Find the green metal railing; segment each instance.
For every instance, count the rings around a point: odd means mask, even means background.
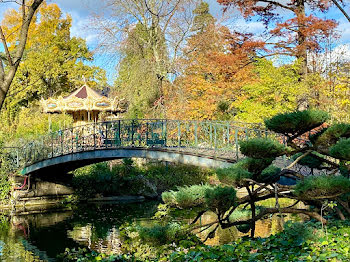
[[[161,149],[181,151],[181,152],[220,158],[235,160],[242,157],[239,150],[239,141],[256,137],[267,137],[279,140],[283,144],[286,138],[282,135],[267,131],[261,127],[253,124],[248,124],[236,122],[204,121],[192,121],[157,119],[143,119],[127,120],[121,119],[121,120],[93,123],[57,131],[40,137],[37,139],[26,143],[22,146],[17,148],[8,148],[9,157],[13,158],[13,162],[17,167],[22,168],[44,160],[56,157],[86,151],[119,148],[157,148]]]

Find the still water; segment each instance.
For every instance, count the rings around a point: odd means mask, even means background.
[[[143,203],[85,204],[71,210],[7,217],[1,217],[0,226],[0,261],[9,262],[58,261],[57,256],[65,251],[65,248],[72,248],[83,247],[100,252],[115,253],[120,253],[123,245],[120,235],[119,227],[125,223],[135,220],[139,220],[148,223],[152,223],[150,218],[153,216],[157,209],[158,202],[141,202]],[[223,230],[218,230],[214,238],[208,240],[206,243],[211,245],[228,243],[244,235],[234,228]],[[257,223],[257,236],[264,237],[281,230],[280,221],[277,217],[273,217]],[[207,223],[216,218],[208,212],[199,223]],[[205,231],[197,236],[205,238]]]

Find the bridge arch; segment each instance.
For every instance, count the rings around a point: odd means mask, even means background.
[[[155,160],[186,164],[202,167],[211,168],[221,168],[228,167],[234,163],[235,161],[231,159],[216,158],[206,155],[195,154],[188,152],[181,152],[176,150],[172,150],[164,148],[113,148],[109,149],[105,149],[86,151],[79,152],[71,154],[63,155],[43,160],[39,162],[30,165],[24,168],[21,173],[25,176],[38,171],[43,172],[54,169],[59,170],[62,172],[68,172],[80,167],[91,164],[110,160],[128,158],[143,158]]]

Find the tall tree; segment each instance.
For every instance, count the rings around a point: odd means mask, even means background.
[[[8,112],[12,117],[16,116],[20,107],[27,106],[32,102],[44,98],[61,95],[71,91],[84,83],[82,77],[83,75],[90,86],[96,86],[96,82],[103,86],[106,81],[105,76],[105,72],[98,67],[85,65],[84,61],[93,59],[92,53],[88,49],[83,39],[70,36],[70,31],[72,19],[68,14],[65,18],[57,4],[49,4],[43,3],[38,10],[38,19],[30,25],[28,39],[22,60],[13,81],[5,103]],[[13,28],[20,24],[18,11],[13,10],[5,15],[3,22],[5,32],[10,32],[12,27]],[[9,38],[8,42],[13,45],[17,38]]]
[[[14,28],[14,29],[11,33],[5,34],[2,28],[2,24],[0,27],[0,37],[5,51],[5,55],[0,57],[0,111],[2,107],[5,99],[17,70],[24,52],[26,44],[28,33],[29,27],[35,13],[38,8],[43,1],[44,0],[34,0],[30,2],[25,0],[21,0],[21,23],[19,29],[19,33],[17,32],[18,28]],[[16,43],[12,46],[8,46],[7,39],[11,34],[15,34],[17,39]],[[14,51],[10,52],[10,47]]]
[[[260,42],[251,40],[249,35],[241,34],[237,32],[232,32],[226,27],[217,25],[214,18],[210,15],[208,4],[203,2],[194,11],[194,24],[192,28],[193,34],[188,40],[187,46],[184,49],[184,57],[182,61],[183,67],[183,74],[176,80],[175,85],[181,87],[181,91],[173,87],[174,90],[168,94],[171,98],[167,100],[179,101],[169,105],[169,114],[173,117],[184,117],[194,119],[226,119],[231,118],[233,114],[231,104],[237,97],[240,91],[240,87],[251,77],[251,66],[248,66],[256,50],[262,45]]]
[[[159,79],[157,73],[157,64],[155,63],[154,50],[143,40],[148,38],[147,28],[146,30],[143,25],[139,23],[128,32],[128,37],[125,41],[122,50],[122,57],[119,68],[118,77],[115,83],[115,91],[119,96],[124,97],[129,101],[129,107],[128,111],[129,117],[136,118],[141,118],[156,112],[155,107],[156,107],[158,102],[162,99],[160,90],[158,84]],[[159,39],[163,39],[159,45],[160,50],[157,50],[158,57],[162,57],[162,61],[167,61],[167,53],[164,36],[159,36]]]
[[[192,12],[199,0],[163,0],[159,1],[149,0],[142,1],[126,0],[104,0],[106,3],[106,8],[99,13],[92,22],[92,26],[97,29],[100,35],[101,45],[108,54],[123,52],[125,43],[125,39],[129,37],[129,33],[136,24],[143,29],[143,33],[139,37],[143,47],[152,52],[152,62],[156,77],[156,86],[158,90],[159,98],[163,97],[164,91],[164,85],[170,77],[176,75],[177,71],[177,60],[186,39],[191,34],[190,30],[193,22],[193,14]],[[165,56],[163,49],[165,43],[169,55]],[[157,103],[163,108],[163,100],[161,99]],[[137,78],[144,78],[141,71]]]
[[[284,55],[295,56],[303,61],[301,74],[307,74],[307,55],[308,51],[313,51],[321,49],[319,42],[320,38],[328,36],[338,24],[333,20],[320,18],[310,13],[313,12],[327,12],[332,5],[332,1],[328,0],[289,0],[285,1],[273,0],[216,0],[221,4],[227,7],[232,7],[236,8],[248,19],[256,16],[268,26],[275,27],[270,31],[272,40],[274,37],[276,42],[271,42],[276,52]],[[288,18],[283,21],[283,16]]]

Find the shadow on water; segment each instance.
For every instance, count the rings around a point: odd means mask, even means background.
[[[119,227],[125,223],[137,220],[141,220],[149,224],[154,223],[149,219],[156,213],[158,202],[151,202],[133,203],[126,203],[90,204],[80,205],[72,210],[46,213],[7,217],[1,217],[0,226],[0,261],[11,262],[16,261],[20,262],[47,261],[57,261],[57,255],[63,253],[66,248],[70,248],[85,247],[100,252],[106,252],[121,253],[121,249],[123,245],[120,235]],[[231,242],[244,235],[235,228],[225,229],[226,230],[219,229],[216,233],[214,239],[210,239],[205,243],[213,245],[223,244]],[[257,235],[263,237],[282,230],[277,216],[257,222]],[[215,219],[214,214],[206,213],[200,223],[208,223]],[[198,236],[203,239],[208,232],[203,232]],[[287,217],[286,220],[295,218]],[[187,217],[184,221],[190,221]]]

